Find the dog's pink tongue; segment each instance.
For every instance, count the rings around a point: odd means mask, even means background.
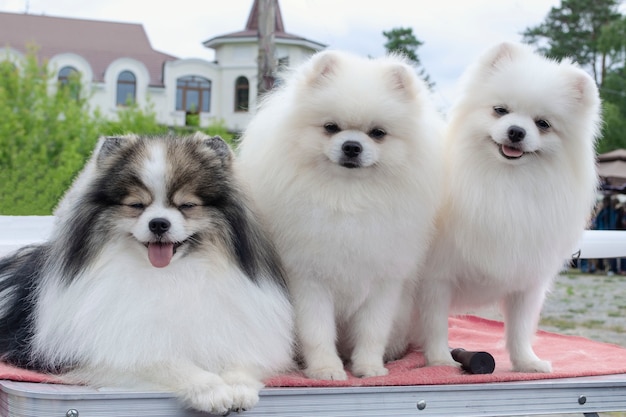
[[[517,148],[511,147],[504,145],[502,145],[502,153],[508,157],[515,158],[522,156],[523,152],[522,150]]]
[[[173,256],[174,252],[174,243],[148,243],[148,253],[149,259],[151,263],[154,267],[161,268],[166,267],[170,262]]]

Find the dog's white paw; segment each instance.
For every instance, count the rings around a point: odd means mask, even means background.
[[[259,399],[259,391],[254,387],[249,386],[244,384],[237,384],[231,386],[233,394],[232,410],[238,412],[246,411],[251,409],[258,403]]]
[[[552,367],[550,361],[538,360],[533,360],[531,361],[525,361],[521,362],[517,361],[513,362],[513,371],[517,372],[532,373],[552,373]]]
[[[347,374],[343,368],[331,367],[317,367],[313,368],[311,367],[307,367],[304,372],[307,377],[312,379],[327,380],[347,380]]]
[[[353,364],[351,368],[352,373],[356,376],[366,378],[364,377],[384,376],[388,374],[388,369],[378,364]]]
[[[307,357],[307,366],[304,371],[305,375],[309,378],[323,380],[347,380],[347,373],[345,372],[342,360],[336,355],[331,354],[323,355],[318,352],[315,356]]]
[[[184,395],[187,404],[191,407],[195,409],[217,415],[227,415],[233,407],[234,395],[233,389],[229,386],[224,384],[212,384],[210,385],[203,385],[190,388]]]

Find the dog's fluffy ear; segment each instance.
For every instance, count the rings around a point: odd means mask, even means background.
[[[97,149],[97,154],[99,159],[106,157],[112,153],[116,150],[120,148],[122,143],[125,139],[122,137],[112,136],[114,137],[105,137],[101,138]]]
[[[135,141],[137,137],[133,135],[129,135],[125,136],[116,136],[102,137],[100,138],[95,150],[95,154],[98,162],[104,160],[129,144]]]
[[[592,129],[590,135],[596,139],[600,136],[602,120],[602,110],[600,97],[598,88],[594,80],[588,73],[577,66],[567,63],[563,68],[563,74],[567,78],[569,87],[567,91],[567,94],[580,110],[586,112],[590,122],[587,126]]]
[[[192,137],[201,141],[203,145],[211,149],[219,159],[226,163],[231,161],[233,157],[233,153],[230,147],[221,137],[217,135],[212,137],[205,134],[201,132],[196,132]]]
[[[468,78],[473,79],[481,78],[486,79],[498,71],[503,67],[517,59],[519,55],[526,52],[527,53],[529,48],[527,46],[510,42],[502,42],[488,50],[469,72],[477,74],[478,77],[474,76]]]
[[[205,144],[209,147],[214,150],[218,157],[219,157],[223,160],[230,160],[232,157],[232,152],[228,144],[219,136],[213,136],[205,139]]]
[[[306,76],[306,84],[310,86],[314,86],[322,84],[333,75],[340,64],[340,55],[333,51],[324,51],[314,56],[311,60],[311,67]]]
[[[391,90],[399,92],[404,97],[410,100],[414,100],[420,93],[422,88],[419,80],[411,67],[402,62],[393,62],[388,70],[387,75]]]
[[[598,89],[594,81],[589,74],[588,74],[583,70],[574,66],[568,68],[571,73],[570,78],[573,91],[573,95],[576,100],[584,104],[599,106],[599,96]]]
[[[504,60],[508,60],[509,61],[513,60],[517,53],[519,46],[509,42],[503,42],[492,49],[492,53],[488,56],[487,61],[491,67],[497,67],[498,63]]]

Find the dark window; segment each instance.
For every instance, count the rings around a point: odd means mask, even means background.
[[[59,71],[58,80],[60,84],[67,85],[72,77],[78,75],[78,71],[74,67],[70,66],[65,66]]]
[[[131,105],[135,103],[136,95],[136,78],[132,72],[128,71],[124,71],[119,74],[117,82],[117,88],[116,103],[118,106],[122,106]]]
[[[211,92],[211,81],[205,78],[196,76],[186,76],[177,79],[176,106],[176,110],[182,110],[188,113],[210,112]]]
[[[64,66],[59,72],[58,77],[58,81],[62,89],[63,88],[69,88],[70,96],[78,101],[80,94],[80,74],[76,68],[69,66]]]
[[[237,78],[235,85],[235,111],[247,112],[249,108],[249,83],[246,77],[241,76]]]

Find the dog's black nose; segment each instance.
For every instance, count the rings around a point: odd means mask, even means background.
[[[170,221],[164,218],[154,218],[156,219],[152,219],[149,223],[149,230],[157,235],[161,235],[168,231],[171,225]]]
[[[525,129],[522,128],[518,126],[510,126],[507,132],[509,140],[514,143],[522,141],[525,137],[526,133]]]
[[[363,149],[361,144],[359,142],[353,141],[346,141],[342,146],[342,150],[344,154],[348,157],[352,158],[357,156],[361,153]]]

